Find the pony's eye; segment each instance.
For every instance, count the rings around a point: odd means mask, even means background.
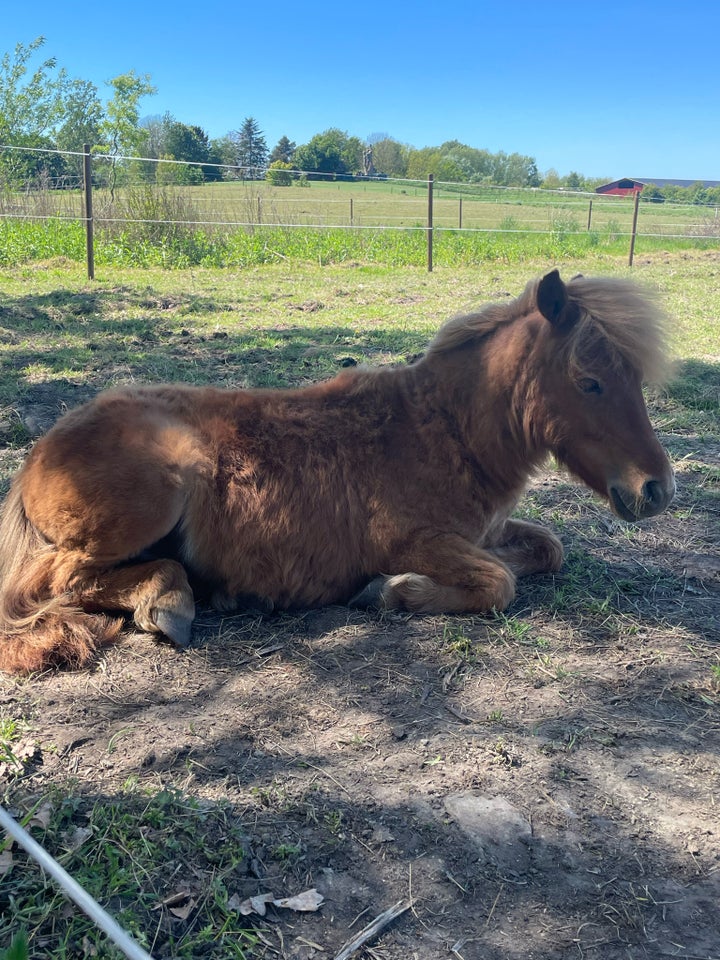
[[[602,385],[596,380],[592,378],[583,378],[578,381],[578,387],[583,393],[590,394],[602,394],[603,390]]]

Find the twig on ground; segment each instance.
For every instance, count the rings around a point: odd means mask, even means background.
[[[376,936],[398,917],[408,910],[411,905],[407,900],[401,900],[378,916],[365,927],[353,938],[346,943],[333,960],[347,960],[359,949]]]

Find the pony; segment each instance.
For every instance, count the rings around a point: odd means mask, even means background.
[[[462,614],[504,610],[514,598],[519,576],[559,570],[564,555],[561,541],[543,527],[511,516],[531,477],[549,455],[598,494],[627,522],[653,517],[668,507],[676,491],[673,471],[651,425],[642,393],[642,381],[659,375],[665,359],[663,315],[652,300],[627,279],[575,277],[565,284],[556,269],[528,285],[517,299],[448,320],[416,363],[390,368],[349,368],[327,381],[296,389],[222,389],[176,385],[135,385],[111,389],[63,416],[34,446],[12,482],[0,523],[0,669],[27,674],[58,665],[80,668],[120,634],[125,618],[184,649],[190,641],[196,599],[220,610],[304,608],[337,603],[380,610]]]

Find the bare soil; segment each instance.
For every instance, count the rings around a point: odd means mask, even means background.
[[[368,921],[401,899],[411,908],[374,940],[367,955],[395,960],[427,958],[703,957],[720,957],[720,791],[718,683],[708,664],[719,661],[720,564],[706,533],[708,518],[718,530],[718,505],[698,524],[665,518],[649,523],[627,540],[624,529],[575,488],[546,479],[533,497],[561,514],[571,570],[525,582],[514,607],[503,618],[376,617],[335,607],[266,619],[199,612],[194,647],[183,655],[145,635],[130,635],[88,672],[51,674],[31,683],[1,680],[1,706],[30,719],[35,744],[33,788],[74,779],[81,796],[113,796],[132,778],[151,788],[172,785],[213,801],[227,800],[248,834],[247,874],[236,890],[241,899],[269,891],[282,898],[314,886],[326,899],[317,914],[276,910],[260,924],[268,956],[331,956]]]
[[[89,671],[54,673],[29,681],[0,678],[0,709],[27,721],[29,746],[23,791],[38,794],[52,785],[69,785],[81,802],[128,797],[128,783],[150,791],[172,786],[212,804],[224,803],[246,835],[247,853],[234,881],[239,900],[266,893],[285,898],[315,887],[325,900],[315,913],[268,907],[267,916],[247,919],[261,935],[257,957],[331,958],[372,919],[401,900],[409,908],[352,956],[401,960],[455,957],[465,960],[534,960],[720,957],[720,534],[719,453],[715,442],[686,430],[662,436],[678,467],[678,498],[670,513],[639,526],[626,526],[575,483],[551,473],[538,477],[525,502],[524,515],[547,521],[565,541],[568,562],[558,575],[527,579],[507,614],[491,617],[378,616],[336,607],[263,618],[199,612],[192,647],[185,653],[131,631]],[[183,891],[200,897],[203,881],[182,863]],[[36,396],[35,413],[41,421],[52,396]],[[178,934],[193,917],[168,916]],[[179,889],[176,876],[168,878],[168,895]]]

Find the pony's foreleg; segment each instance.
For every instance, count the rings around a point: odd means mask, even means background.
[[[393,564],[410,572],[375,578],[349,602],[352,606],[407,610],[424,613],[466,613],[505,609],[515,596],[515,575],[507,565],[490,553],[455,535],[441,535],[413,544],[412,548],[396,559]]]
[[[558,538],[544,527],[525,521],[511,519],[506,521],[497,544],[486,549],[509,567],[517,577],[531,574],[558,571],[562,565],[564,556],[563,546]]]
[[[118,610],[132,614],[135,623],[141,630],[164,635],[177,646],[183,648],[190,643],[191,626],[195,613],[194,597],[185,570],[179,562],[166,559],[115,568],[102,573],[75,588],[77,601],[85,610]]]

